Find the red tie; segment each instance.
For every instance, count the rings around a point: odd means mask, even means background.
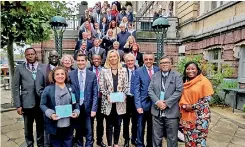
[[[149,73],[150,79],[152,78],[152,70],[150,69],[148,69]]]
[[[98,75],[99,77],[99,71],[97,66],[96,69],[96,77],[99,78]]]
[[[97,83],[99,86],[99,72],[98,67],[95,67],[96,71]],[[103,96],[102,95],[101,91],[100,93],[99,91],[99,97]]]

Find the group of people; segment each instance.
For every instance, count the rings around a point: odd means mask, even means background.
[[[104,65],[102,56],[98,54],[93,54],[91,58],[91,67],[86,67],[90,57],[83,53],[78,53],[75,62],[71,55],[65,55],[60,59],[58,53],[54,50],[49,53],[49,64],[41,64],[37,62],[37,55],[34,48],[27,48],[25,51],[26,62],[16,67],[13,83],[14,97],[14,102],[18,114],[23,115],[24,120],[25,138],[27,146],[33,146],[34,142],[33,135],[33,122],[36,121],[37,143],[38,146],[69,147],[73,146],[93,146],[95,139],[98,146],[106,146],[103,141],[104,123],[105,118],[107,146],[111,146],[118,147],[121,129],[121,125],[123,122],[123,138],[125,139],[124,146],[126,147],[132,144],[138,147],[148,146],[149,147],[162,147],[162,138],[166,136],[168,147],[178,147],[178,131],[180,124],[182,125],[186,146],[206,146],[206,141],[210,119],[210,112],[208,103],[213,93],[212,85],[207,78],[203,76],[200,67],[194,62],[190,62],[186,64],[183,76],[171,68],[171,61],[169,57],[165,56],[160,59],[159,66],[154,66],[154,54],[143,54],[143,65],[139,66],[136,62],[135,54],[129,53],[124,56],[125,66],[121,63],[119,51],[115,50],[108,51]],[[71,105],[72,112],[69,117],[60,118],[57,113],[56,106]],[[121,93],[124,101],[116,101],[115,93]],[[145,146],[144,135],[147,122],[147,141]],[[96,117],[96,138],[94,134],[94,123]],[[130,119],[131,121],[131,136],[129,132]],[[85,145],[83,141],[84,136],[86,139]],[[76,61],[76,67],[72,66]]]
[[[111,146],[118,147],[121,129],[121,125],[123,122],[123,130],[124,146],[129,147],[130,143],[138,147],[162,147],[162,138],[166,136],[168,147],[178,147],[178,130],[182,125],[186,146],[206,146],[206,141],[210,119],[210,112],[208,103],[213,93],[212,86],[208,79],[203,76],[200,67],[194,62],[190,62],[185,65],[185,69],[183,75],[173,70],[171,64],[171,59],[166,56],[162,57],[159,62],[159,66],[153,66],[155,58],[153,54],[146,53],[143,55],[140,51],[140,47],[135,40],[135,32],[132,27],[131,19],[131,12],[128,6],[127,11],[120,7],[120,2],[113,2],[111,9],[106,3],[102,8],[98,2],[94,9],[85,10],[85,16],[81,20],[81,26],[79,32],[79,39],[75,47],[74,56],[64,54],[61,58],[55,50],[51,51],[48,56],[49,64],[43,64],[37,62],[37,54],[34,48],[27,48],[25,51],[26,62],[16,67],[13,83],[14,97],[14,102],[18,114],[23,115],[24,123],[25,139],[28,147],[34,146],[33,131],[33,123],[36,122],[37,146],[54,147],[70,147],[74,145],[80,147],[84,146],[88,147],[92,147],[95,141],[98,146],[106,147],[106,145],[103,141],[104,129],[106,133],[107,146]],[[63,106],[69,106],[71,113],[68,117],[60,117],[58,114],[58,108],[66,108]],[[147,138],[145,146],[144,137],[147,122]],[[96,135],[94,135],[94,123],[96,119]],[[82,142],[85,136],[86,142]],[[117,100],[120,95],[121,100]],[[104,128],[104,119],[106,128]]]
[[[89,56],[90,56],[89,60],[91,64],[91,57],[94,52],[93,44],[97,47],[100,46],[103,49],[98,49],[98,51],[102,56],[104,62],[108,51],[112,49],[118,49],[124,52],[124,53],[128,53],[132,51],[133,46],[136,42],[135,39],[136,35],[136,31],[134,29],[133,20],[132,5],[123,6],[122,9],[119,1],[112,2],[111,6],[105,1],[102,7],[100,2],[97,2],[94,8],[86,9],[84,14],[81,19],[79,30],[79,35],[78,40],[76,44],[74,54],[75,59],[77,54],[81,49],[87,49],[82,51]],[[117,45],[113,45],[115,41],[118,41]],[[98,46],[95,45],[95,39],[98,45]],[[83,47],[83,44],[87,44],[86,47]],[[138,49],[135,49],[135,54]],[[123,60],[123,58],[120,59]]]

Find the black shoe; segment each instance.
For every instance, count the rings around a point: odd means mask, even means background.
[[[129,147],[129,140],[125,140],[124,145],[124,147]]]
[[[97,145],[101,147],[106,147],[106,145],[102,142],[97,142]]]
[[[137,146],[137,140],[133,141],[134,140],[131,140],[131,144],[135,146]]]

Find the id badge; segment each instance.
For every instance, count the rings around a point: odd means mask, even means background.
[[[84,91],[80,91],[80,99],[84,99]]]
[[[138,60],[136,60],[135,64],[138,65],[139,65],[138,62]]]
[[[161,91],[160,94],[160,100],[164,100],[165,98],[165,92]]]
[[[75,104],[76,102],[75,94],[73,93],[71,94],[72,98],[72,104]]]

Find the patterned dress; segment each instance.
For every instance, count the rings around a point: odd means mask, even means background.
[[[182,120],[181,122],[183,126],[183,130],[185,138],[186,147],[206,147],[206,142],[210,120],[211,115],[209,105],[209,103],[208,103],[211,97],[209,96],[201,99],[199,99],[198,103],[194,104],[193,107],[197,117],[195,123],[188,121],[186,121]]]

